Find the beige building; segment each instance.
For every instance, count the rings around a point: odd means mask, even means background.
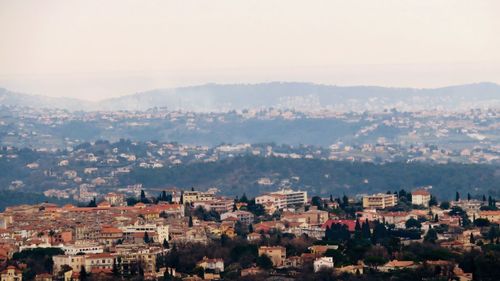
[[[283,266],[284,262],[286,258],[286,248],[285,248],[281,246],[261,246],[258,251],[259,256],[263,255],[267,255],[271,260],[273,262],[273,266],[278,267]]]
[[[431,198],[431,194],[426,190],[422,189],[420,189],[412,192],[412,204],[415,205],[420,205],[425,207],[429,207],[429,203]]]
[[[189,204],[194,202],[203,201],[211,201],[215,199],[215,193],[210,191],[205,192],[199,191],[184,191],[183,194],[183,203],[185,204]]]
[[[0,280],[3,281],[22,281],[22,271],[13,266],[8,266],[4,271],[0,272]]]
[[[489,221],[497,223],[500,222],[500,211],[498,210],[493,210],[491,211],[480,211],[479,214],[479,218],[481,218],[488,219]]]
[[[83,255],[57,255],[59,256],[54,256],[52,257],[53,263],[53,270],[54,274],[56,274],[61,271],[63,266],[66,265],[70,266],[75,272],[79,272],[81,269],[85,264],[85,256]]]
[[[387,194],[380,193],[372,195],[364,196],[363,197],[363,208],[376,209],[383,209],[391,207],[393,207],[397,204],[398,200],[396,195],[394,194]]]

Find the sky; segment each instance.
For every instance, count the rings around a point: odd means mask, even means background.
[[[60,96],[96,100],[154,89],[209,83],[253,83],[275,81],[296,81],[340,85],[370,85],[425,88],[488,81],[500,84],[500,0],[376,0],[323,1],[267,0],[182,0],[176,1],[132,0],[0,0],[0,86],[14,91],[51,96]]]

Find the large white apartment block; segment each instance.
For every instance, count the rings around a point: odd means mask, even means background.
[[[277,209],[282,209],[290,207],[300,206],[304,205],[307,201],[307,191],[295,191],[291,189],[283,189],[278,191],[265,194],[256,197],[255,200],[257,204],[268,205],[273,205]]]
[[[143,224],[145,225],[130,225],[119,228],[123,231],[125,237],[129,237],[131,236],[135,233],[142,233],[146,232],[151,233],[156,233],[156,241],[161,243],[165,240],[169,241],[169,225],[167,225]]]

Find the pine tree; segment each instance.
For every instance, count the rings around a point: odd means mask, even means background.
[[[148,244],[149,243],[150,243],[149,233],[148,235],[147,231],[144,232],[144,238],[143,236],[144,243]]]
[[[88,207],[97,207],[96,200],[95,196],[90,202],[89,201]]]
[[[80,273],[80,280],[82,281],[86,281],[88,276],[87,277],[87,273],[86,270],[84,266],[81,266]]]
[[[344,194],[342,199],[343,207],[347,207],[349,204],[348,197],[345,195]]]
[[[189,216],[188,227],[193,227],[193,220],[192,216]]]
[[[146,197],[144,190],[141,190],[140,198],[140,202],[144,203],[145,204],[149,203],[149,201]]]
[[[355,230],[354,236],[356,240],[358,240],[362,238],[362,229],[360,224],[359,219],[356,219]]]
[[[471,197],[470,193],[467,193],[467,200],[470,201],[471,199]]]
[[[437,233],[434,229],[430,227],[430,228],[424,238],[424,241],[432,243],[435,243],[437,240]]]
[[[369,223],[367,218],[366,220],[362,225],[362,238],[365,239],[371,239],[371,233]]]
[[[456,192],[455,201],[457,201],[457,203],[460,199],[460,195],[458,191]]]
[[[120,274],[116,260],[113,260],[113,263],[112,272],[114,276],[119,276]]]
[[[165,249],[169,249],[170,247],[168,242],[165,238],[163,241],[163,248]]]
[[[470,239],[469,239],[471,244],[475,244],[475,239],[471,231],[470,235]]]
[[[240,198],[239,202],[244,203],[249,203],[249,201],[246,195],[246,193],[243,193],[242,197]]]

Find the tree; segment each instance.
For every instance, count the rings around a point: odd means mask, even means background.
[[[150,202],[147,198],[145,194],[145,191],[143,190],[141,190],[140,198],[140,202],[141,202],[145,204],[151,203]]]
[[[457,190],[455,197],[455,201],[457,201],[457,203],[460,199],[460,195],[458,191]]]
[[[87,206],[88,207],[97,207],[96,200],[95,196],[89,203]]]
[[[486,227],[490,225],[490,223],[488,219],[482,218],[478,218],[474,220],[474,225],[477,227]]]
[[[355,239],[361,239],[362,237],[362,229],[361,225],[358,218],[357,220],[356,218],[355,231],[354,235]]]
[[[405,227],[408,229],[411,228],[416,228],[420,229],[421,227],[421,223],[417,220],[413,218],[408,219],[405,223]]]
[[[471,231],[469,240],[471,244],[475,244],[475,239],[472,232]]]
[[[342,207],[344,208],[348,206],[349,206],[349,202],[348,198],[344,193],[342,200]]]
[[[113,263],[112,270],[113,276],[119,276],[120,274],[120,273],[117,262],[114,258]]]
[[[443,201],[442,203],[441,201],[440,207],[442,210],[446,210],[450,209],[450,203],[447,201]]]
[[[424,237],[424,241],[427,242],[432,243],[434,244],[437,240],[437,234],[436,230],[434,230],[431,226],[427,233]]]
[[[467,193],[467,200],[470,201],[471,199],[471,197],[470,193]]]
[[[371,239],[371,232],[369,223],[367,218],[364,223],[362,225],[362,238],[365,239]]]
[[[263,269],[268,270],[272,268],[273,267],[273,263],[271,259],[267,255],[263,254],[264,255],[259,256],[256,261],[257,266],[258,266]]]
[[[438,204],[436,197],[431,195],[429,203],[429,206],[437,206]]]
[[[311,205],[315,206],[320,210],[321,210],[323,206],[322,207],[323,202],[322,204],[322,199],[318,196],[313,196],[311,199]]]
[[[243,194],[239,201],[241,203],[247,203],[248,205],[249,201],[247,197],[246,194],[247,193],[243,193]]]
[[[193,227],[193,220],[192,216],[189,216],[188,227]]]
[[[148,244],[149,243],[150,243],[149,233],[148,235],[147,231],[144,232],[144,238],[143,236],[144,243]]]
[[[80,280],[83,281],[87,280],[87,276],[88,278],[86,270],[84,266],[81,266],[80,273]]]
[[[389,255],[385,247],[381,246],[373,246],[371,249],[366,252],[364,262],[370,266],[372,266],[376,267],[384,264],[389,261],[388,260]]]
[[[163,241],[162,247],[163,246],[164,249],[169,249],[170,247],[168,242],[165,238]]]

